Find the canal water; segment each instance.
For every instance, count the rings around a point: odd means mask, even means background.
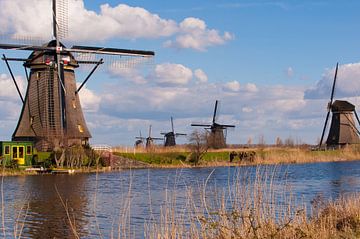
[[[14,238],[14,234],[21,234],[22,238],[74,238],[72,228],[82,238],[119,238],[144,238],[144,225],[152,221],[160,220],[165,205],[171,203],[180,210],[184,206],[191,190],[191,197],[196,201],[205,193],[208,201],[217,195],[216,190],[225,191],[238,180],[239,175],[254,179],[265,174],[271,177],[274,190],[281,190],[286,187],[298,201],[310,205],[316,198],[329,199],[335,199],[342,195],[360,192],[360,161],[319,163],[258,167],[251,166],[235,167],[168,169],[149,169],[127,170],[117,172],[92,174],[58,175],[20,176],[2,177],[1,195],[2,193],[1,227],[0,236],[6,235],[6,238]]]

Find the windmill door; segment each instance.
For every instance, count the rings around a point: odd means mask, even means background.
[[[25,163],[25,147],[23,146],[12,146],[12,159],[18,161],[16,162],[20,165],[24,165]]]

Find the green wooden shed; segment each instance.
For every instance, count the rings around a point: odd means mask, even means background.
[[[9,165],[13,159],[14,160],[15,160],[19,166],[31,166],[32,164],[32,160],[34,155],[34,151],[33,142],[29,141],[0,141],[0,154],[4,161],[5,161],[5,165]]]

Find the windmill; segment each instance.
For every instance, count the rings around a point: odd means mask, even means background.
[[[139,136],[134,138],[138,139],[135,141],[135,147],[138,147],[143,146],[144,142],[144,140],[147,138],[142,137],[141,130],[139,132]]]
[[[336,147],[343,146],[349,144],[356,144],[360,143],[359,135],[360,133],[355,124],[354,118],[354,114],[358,124],[360,124],[358,116],[355,109],[355,106],[347,101],[340,100],[336,100],[333,102],[334,98],[336,82],[337,78],[338,66],[337,62],[331,93],[330,98],[327,109],[327,113],[321,137],[319,144],[319,148],[321,148],[323,141],[329,118],[330,112],[332,113],[331,122],[329,133],[326,142],[326,147]]]
[[[0,49],[11,50],[20,50],[33,51],[27,59],[17,58],[7,58],[4,54],[2,59],[4,60],[15,85],[23,105],[18,123],[12,137],[13,141],[33,141],[37,149],[41,151],[50,151],[59,147],[64,147],[75,144],[87,144],[91,135],[86,124],[82,110],[79,97],[79,92],[100,64],[103,64],[103,59],[97,60],[99,56],[107,56],[149,59],[155,55],[153,51],[132,50],[111,48],[84,46],[74,46],[68,48],[60,42],[62,38],[63,29],[67,28],[61,24],[64,22],[62,14],[66,9],[61,9],[61,4],[57,4],[57,0],[52,0],[53,30],[53,40],[43,45],[5,44],[0,44]],[[23,62],[27,78],[27,88],[25,98],[21,95],[16,81],[10,68],[9,61],[18,61]],[[79,87],[76,87],[75,70],[81,64],[91,64],[95,66]],[[90,56],[89,60],[81,60],[83,55]],[[26,73],[28,68],[30,69],[30,74]]]
[[[215,149],[224,148],[226,147],[226,138],[227,128],[233,128],[236,126],[234,125],[229,125],[216,123],[218,107],[218,100],[216,100],[215,105],[212,122],[211,124],[191,124],[191,126],[195,126],[206,127],[205,129],[210,130],[210,133],[207,139],[208,139],[208,146]],[[224,129],[225,131],[225,136],[224,133]]]
[[[153,137],[151,135],[152,131],[152,127],[153,126],[149,125],[149,133],[147,138],[146,139],[146,148],[150,148],[154,145],[154,141],[157,140],[163,140],[163,138],[159,138]]]
[[[169,132],[163,133],[160,134],[164,135],[164,145],[165,147],[174,146],[176,145],[176,141],[175,138],[179,136],[186,136],[186,134],[182,133],[175,133],[174,129],[173,118],[172,116],[171,119],[171,129],[173,129]]]

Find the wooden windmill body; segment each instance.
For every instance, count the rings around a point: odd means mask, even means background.
[[[348,144],[356,144],[360,143],[360,141],[354,118],[355,106],[347,101],[336,100],[332,105],[331,109],[332,113],[331,125],[326,143],[327,146],[334,146],[338,145],[342,146]]]
[[[22,110],[20,116],[16,129],[12,136],[13,141],[21,141],[26,140],[34,142],[37,149],[41,151],[50,151],[60,147],[65,147],[77,144],[87,144],[88,140],[91,136],[84,117],[78,93],[99,65],[103,63],[102,58],[98,61],[87,61],[77,60],[73,54],[109,55],[117,56],[144,57],[153,57],[155,53],[150,51],[132,50],[100,47],[74,46],[70,48],[66,48],[60,41],[58,34],[59,28],[59,24],[56,13],[56,0],[53,0],[53,33],[54,39],[42,46],[11,44],[0,44],[0,49],[13,50],[23,50],[32,51],[31,55],[26,59],[14,58],[8,58],[3,54],[3,59],[6,63],[17,89],[23,104]],[[30,73],[27,77],[28,82],[25,99],[21,95],[16,82],[9,65],[9,61],[23,61],[25,68],[30,69]],[[75,70],[81,64],[92,64],[95,66],[78,89],[76,83]]]
[[[160,134],[164,135],[164,145],[165,147],[169,147],[176,146],[176,137],[181,136],[186,136],[186,134],[182,133],[175,133],[173,119],[173,117],[171,117],[171,129],[173,129],[169,132],[163,133]]]
[[[330,113],[332,113],[330,129],[328,135],[326,142],[326,147],[330,148],[339,147],[351,144],[359,144],[360,140],[359,135],[360,133],[355,123],[360,124],[358,116],[355,109],[354,105],[347,101],[341,100],[335,100],[333,103],[334,96],[337,77],[338,67],[337,63],[329,104],[328,102],[328,110],[319,144],[319,148],[321,148],[328,122]],[[354,117],[355,115],[356,121],[355,121]]]
[[[216,100],[214,110],[212,124],[191,124],[191,126],[196,126],[205,127],[206,130],[209,130],[209,133],[207,137],[207,141],[208,147],[216,149],[225,148],[226,146],[226,134],[224,134],[224,130],[227,131],[227,128],[234,128],[235,126],[236,125],[232,125],[222,124],[216,123],[217,114],[218,110],[218,100]]]

